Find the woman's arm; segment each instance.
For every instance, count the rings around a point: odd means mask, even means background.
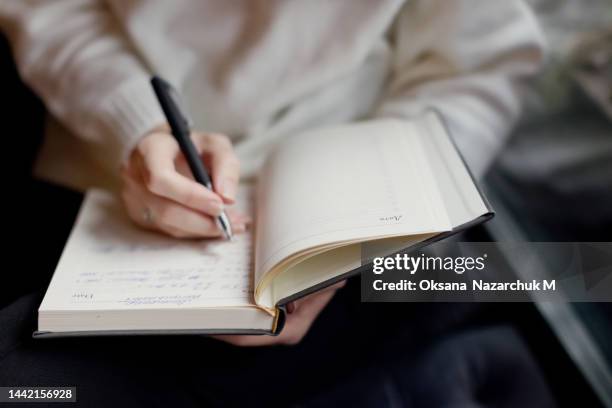
[[[1,0],[0,5],[0,25],[10,40],[19,71],[24,81],[37,92],[49,110],[75,134],[96,143],[104,144],[105,150],[114,152],[107,165],[118,171],[120,161],[126,157],[140,137],[157,125],[163,123],[164,119],[150,88],[148,71],[128,43],[110,10],[103,0]]]
[[[211,165],[213,183],[218,194],[209,191],[191,178],[177,145],[164,125],[165,119],[149,83],[150,73],[123,34],[114,15],[103,0],[0,0],[0,25],[9,38],[21,76],[40,96],[49,110],[77,135],[97,144],[104,153],[105,165],[118,174],[122,166],[123,196],[129,215],[137,224],[180,237],[217,236],[221,233],[211,217],[217,215],[225,204],[233,202],[239,178],[239,165],[229,140],[221,135],[194,132],[193,137],[202,155]],[[247,219],[237,213],[230,218],[235,231],[244,230]]]
[[[478,0],[415,0],[404,7],[395,25],[393,33],[394,53],[392,78],[384,98],[375,116],[411,117],[428,108],[434,108],[442,114],[457,144],[476,177],[481,177],[504,141],[505,137],[520,113],[520,86],[524,78],[536,72],[543,60],[543,39],[534,17],[528,7],[521,0],[488,1]]]

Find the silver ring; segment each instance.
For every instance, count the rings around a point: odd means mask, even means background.
[[[145,207],[142,211],[142,217],[144,222],[148,224],[154,223],[153,222],[153,214],[151,210],[147,207]]]

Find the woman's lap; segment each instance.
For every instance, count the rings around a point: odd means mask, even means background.
[[[31,334],[35,330],[36,312],[42,292],[23,296],[0,311],[0,385],[76,386],[80,399],[103,406],[116,405],[166,405],[164,401],[173,401],[175,406],[212,402],[275,401],[281,403],[300,401],[322,390],[332,388],[356,370],[374,371],[386,361],[418,355],[418,351],[437,338],[466,324],[479,309],[473,305],[452,306],[437,304],[366,304],[359,301],[359,282],[357,278],[339,292],[317,320],[306,337],[297,346],[261,348],[238,348],[201,336],[144,336],[72,338],[58,339],[32,339]]]

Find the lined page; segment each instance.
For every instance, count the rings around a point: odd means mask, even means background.
[[[424,149],[419,139],[424,136],[421,129],[411,122],[388,119],[328,128],[299,135],[284,143],[267,163],[258,190],[258,219],[257,240],[255,280],[258,285],[264,274],[284,259],[307,249],[333,243],[402,235],[428,234],[450,230],[451,226]]]
[[[91,190],[87,194],[75,225],[42,304],[40,310],[95,310],[198,307],[243,306],[253,305],[252,246],[252,233],[237,234],[232,242],[217,240],[178,240],[138,228],[127,218],[117,198],[101,190]],[[238,204],[245,211],[249,211],[252,189],[244,187],[239,193]]]
[[[435,114],[431,113],[420,122],[427,131],[430,136],[422,139],[423,145],[429,156],[441,158],[440,160],[431,160],[430,162],[450,220],[453,227],[457,227],[474,220],[480,216],[489,212],[488,209],[458,151],[453,144],[442,123]]]

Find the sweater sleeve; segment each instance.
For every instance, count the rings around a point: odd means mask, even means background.
[[[55,116],[76,135],[100,147],[107,155],[104,164],[116,169],[142,134],[163,121],[163,116],[149,84],[149,73],[130,45],[110,10],[103,0],[0,0],[0,25],[11,43],[18,69],[23,80],[40,96],[51,113]]]
[[[520,87],[525,77],[537,72],[543,58],[543,37],[529,7],[519,0],[490,1],[474,0],[416,0],[407,4],[399,15],[392,32],[393,47],[392,76],[380,106],[376,109],[375,116],[410,117],[432,108],[442,115],[455,141],[475,176],[482,177],[491,161],[502,146],[506,135],[520,114]]]

